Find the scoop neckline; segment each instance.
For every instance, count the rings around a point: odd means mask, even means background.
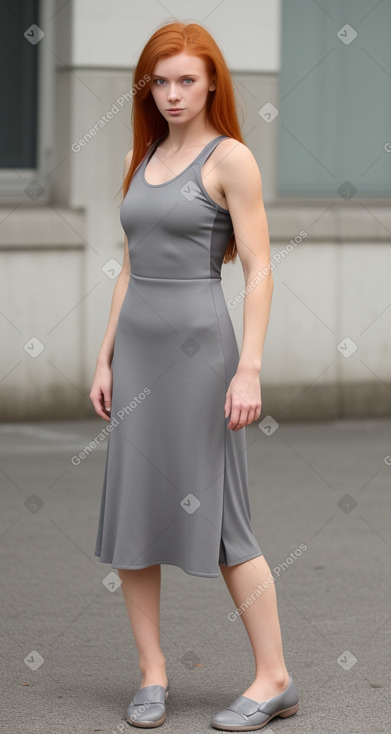
[[[207,146],[219,138],[223,138],[226,137],[223,133],[214,138],[209,141],[200,152],[186,168],[174,177],[167,181],[160,184],[151,184],[146,181],[145,174],[145,170],[152,156],[156,149],[158,141],[166,136],[162,136],[153,143],[151,151],[147,155],[146,160],[142,169],[142,177],[143,183],[147,186],[151,188],[160,188],[167,185],[171,183],[177,179],[185,173],[198,159],[204,152]]]

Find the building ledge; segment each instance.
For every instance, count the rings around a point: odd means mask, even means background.
[[[85,233],[86,229],[86,213],[84,209],[72,209],[55,205],[39,207],[27,207],[21,206],[0,206],[0,250],[39,249],[84,249],[86,245]]]
[[[310,241],[335,242],[391,242],[391,213],[389,204],[380,205],[369,202],[360,202],[350,206],[346,202],[342,205],[333,201],[315,205],[306,201],[305,204],[288,204],[280,202],[271,204],[264,203],[268,221],[270,238],[271,242],[292,239],[303,230],[307,233],[307,237]]]

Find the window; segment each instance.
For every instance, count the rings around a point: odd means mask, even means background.
[[[282,0],[282,34],[279,114],[277,118],[279,127],[278,184],[280,196],[321,196],[350,198],[354,195],[368,197],[385,197],[391,193],[391,48],[389,40],[391,24],[391,3],[362,0],[316,0]]]
[[[7,202],[12,200],[26,204],[46,202],[48,195],[47,184],[43,183],[46,173],[44,163],[48,166],[47,153],[50,146],[51,116],[48,101],[50,86],[50,75],[53,64],[48,47],[51,46],[50,33],[53,23],[47,24],[52,4],[51,0],[12,0],[12,3],[0,3],[0,19],[3,32],[0,55],[0,191],[2,200]]]

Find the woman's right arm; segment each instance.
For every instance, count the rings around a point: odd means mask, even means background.
[[[128,241],[126,235],[124,237],[124,255],[121,273],[119,275],[113,291],[110,314],[107,327],[97,359],[95,372],[90,394],[89,396],[93,403],[96,413],[107,421],[110,421],[111,400],[112,392],[112,372],[111,365],[113,354],[115,337],[120,311],[125,297],[129,282],[130,272],[130,266],[128,248]],[[123,175],[124,179],[130,167],[132,156],[132,150],[125,156]]]

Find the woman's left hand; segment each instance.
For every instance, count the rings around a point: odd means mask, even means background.
[[[226,427],[234,430],[238,430],[258,419],[261,413],[261,389],[259,376],[259,372],[253,373],[239,372],[238,370],[232,379],[226,394],[226,399],[224,409],[226,419],[230,414],[230,420]]]

